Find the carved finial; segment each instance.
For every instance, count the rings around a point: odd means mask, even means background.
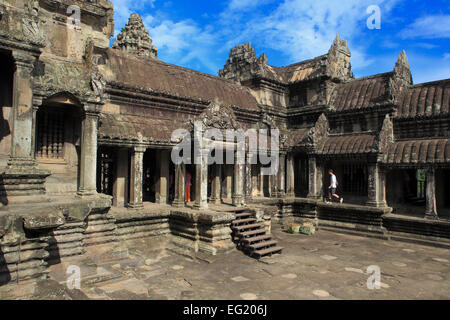
[[[256,55],[255,51],[250,42],[238,45],[230,50],[229,58],[223,69],[219,71],[219,77],[239,82],[250,79],[256,75],[263,75],[267,68],[267,57],[264,53],[258,58]]]
[[[413,82],[409,63],[408,58],[405,51],[403,50],[398,56],[398,57],[394,70],[394,74],[399,78],[404,81],[408,84],[412,84]]]
[[[117,37],[112,47],[133,54],[146,57],[157,58],[157,48],[152,45],[152,40],[150,36],[143,23],[141,16],[138,14],[132,14],[129,19],[127,25],[123,28],[121,32]]]

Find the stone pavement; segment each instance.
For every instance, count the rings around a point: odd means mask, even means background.
[[[49,279],[9,285],[0,287],[0,299],[149,299],[168,300],[213,299],[238,300],[273,299],[278,300],[307,299],[450,299],[450,250],[405,243],[343,235],[322,231],[313,236],[287,234],[275,226],[274,237],[285,249],[284,254],[258,261],[249,258],[236,250],[223,257],[219,257],[212,263],[191,260],[157,248],[155,242],[163,243],[162,239],[151,239],[128,244],[128,250],[116,250],[113,254],[110,247],[91,249],[88,256],[73,258],[51,267]],[[81,269],[81,290],[68,290],[66,283],[68,265],[78,265]],[[374,265],[379,266],[381,273],[381,288],[377,290],[368,290],[366,268]]]

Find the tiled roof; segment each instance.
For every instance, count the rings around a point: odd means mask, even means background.
[[[99,121],[99,127],[98,134],[100,138],[132,140],[137,139],[140,135],[146,140],[150,140],[164,142],[170,142],[171,136],[174,131],[183,127],[184,124],[178,121],[163,119],[159,119],[137,116],[101,113]]]
[[[399,118],[407,118],[442,115],[442,114],[450,114],[450,79],[446,80],[422,84],[414,86],[405,91],[405,93],[399,98],[397,116]]]
[[[226,105],[232,105],[251,110],[259,110],[256,100],[246,88],[227,80],[221,78],[173,65],[167,64],[158,60],[144,58],[124,53],[119,50],[107,49],[108,58],[106,67],[101,68],[107,82],[114,82],[147,90],[151,90],[168,93],[177,96],[212,101],[216,98]]]
[[[342,84],[338,85],[333,94],[332,97],[331,105],[335,111],[342,111],[362,109],[373,107],[387,102],[387,83],[390,73],[384,73],[386,74],[381,74],[370,77],[362,78]]]
[[[385,156],[384,162],[390,164],[414,164],[437,163],[450,163],[450,139],[429,139],[427,140],[420,140],[398,141],[393,144]]]
[[[375,148],[377,141],[377,136],[370,134],[352,134],[354,135],[332,136],[327,137],[322,145],[318,147],[317,153],[325,155],[348,154],[358,154],[376,152]]]
[[[290,83],[300,81],[322,75],[324,70],[321,67],[321,61],[327,57],[324,55],[313,59],[294,64],[284,67],[271,67],[286,83]]]

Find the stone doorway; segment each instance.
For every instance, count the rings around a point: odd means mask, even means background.
[[[43,104],[36,113],[35,136],[35,157],[41,168],[49,170],[53,174],[47,179],[46,188],[48,194],[74,193],[79,189],[80,183],[81,132],[81,126],[83,114],[81,107],[70,104],[55,103],[49,102]]]

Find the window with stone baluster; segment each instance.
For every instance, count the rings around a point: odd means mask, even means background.
[[[37,113],[37,122],[36,120],[37,128],[36,151],[36,157],[46,159],[64,159],[64,129],[65,120],[63,111],[57,111],[47,109],[41,110]]]

